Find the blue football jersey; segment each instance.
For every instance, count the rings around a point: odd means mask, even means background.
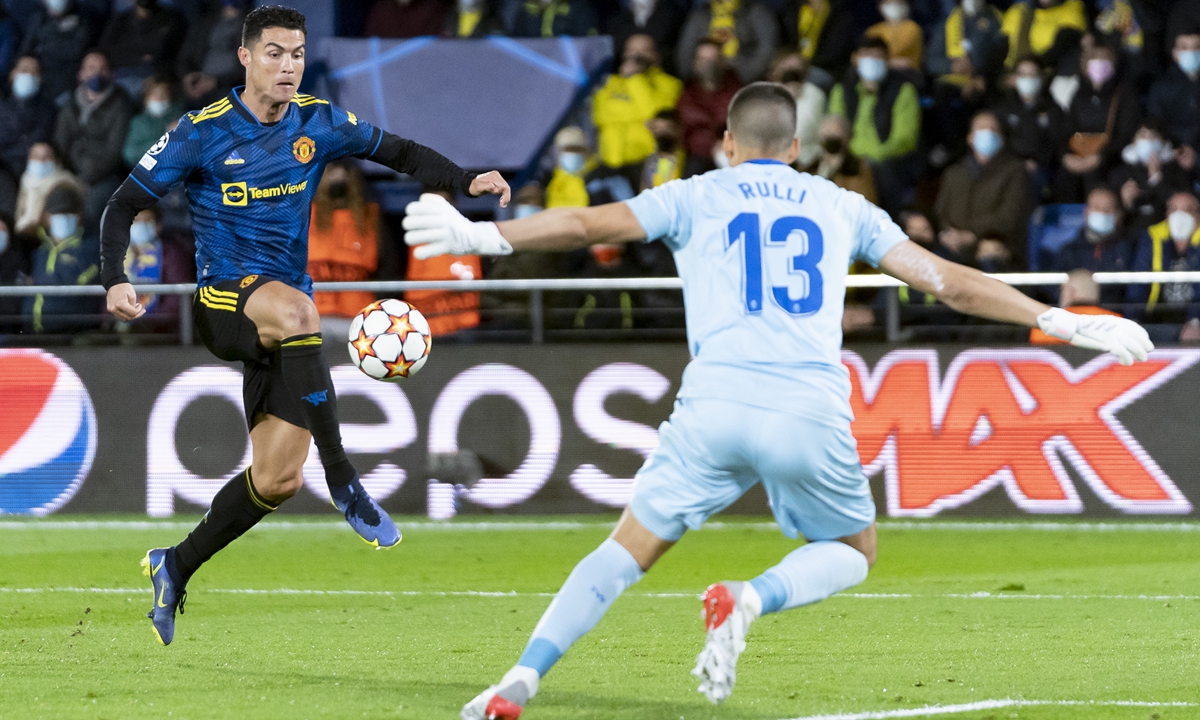
[[[661,239],[672,249],[683,284],[688,341],[694,359],[684,376],[680,397],[715,397],[797,412],[849,416],[849,380],[840,358],[845,287],[849,266],[860,259],[876,267],[885,254],[908,237],[880,208],[822,178],[798,172],[779,161],[757,160],[650,189],[626,202],[651,240]]]
[[[153,196],[162,198],[176,183],[185,182],[195,232],[198,285],[204,286],[220,281],[258,275],[280,280],[311,295],[311,279],[307,272],[307,245],[311,203],[326,164],[343,156],[372,154],[382,140],[382,132],[353,114],[309,95],[296,94],[278,122],[264,125],[251,113],[238,96],[241,88],[235,88],[228,96],[197,112],[185,115],[176,126],[145,153],[130,176]]]

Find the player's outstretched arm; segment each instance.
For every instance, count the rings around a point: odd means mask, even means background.
[[[138,302],[136,293],[124,271],[124,262],[130,241],[130,229],[137,214],[155,204],[158,200],[130,177],[125,180],[108,202],[101,219],[101,281],[107,291],[107,310],[121,320],[133,320],[145,314],[145,308]]]
[[[441,196],[426,193],[416,202],[408,204],[403,224],[406,244],[416,247],[414,255],[421,259],[443,254],[463,255],[468,254],[503,255],[518,250],[570,250],[598,243],[619,243],[645,240],[646,234],[633,213],[625,203],[615,203],[588,208],[553,208],[522,219],[502,222],[472,222],[464,217]]]
[[[958,312],[999,321],[1040,328],[1049,335],[1081,347],[1111,352],[1125,365],[1147,358],[1147,353],[1154,349],[1145,330],[1134,322],[1114,316],[1087,316],[1074,314],[1060,308],[1053,308],[1032,299],[1007,284],[988,277],[981,272],[940,258],[909,240],[895,246],[882,259],[879,269],[921,291],[933,295]]]
[[[511,197],[511,188],[498,171],[491,171],[483,174],[469,173],[447,158],[431,148],[384,131],[376,151],[366,158],[399,172],[407,174],[426,185],[442,188],[460,190],[472,196],[487,194],[500,195],[500,206],[506,207]]]

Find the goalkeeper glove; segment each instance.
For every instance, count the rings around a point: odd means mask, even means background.
[[[508,255],[514,250],[501,234],[494,222],[472,222],[459,213],[445,198],[437,194],[425,193],[420,196],[419,200],[408,204],[403,222],[406,244],[415,247],[414,254],[417,259],[426,259],[443,254],[462,255],[472,254],[493,255]]]
[[[1154,347],[1145,330],[1138,324],[1123,318],[1107,315],[1079,315],[1060,308],[1053,308],[1038,316],[1037,320],[1039,328],[1048,335],[1068,342],[1079,347],[1110,352],[1118,358],[1122,365],[1132,365],[1135,360],[1144,361]]]

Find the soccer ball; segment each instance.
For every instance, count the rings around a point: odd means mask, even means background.
[[[353,319],[350,326],[348,348],[352,363],[372,379],[394,382],[411,376],[424,366],[431,348],[432,339],[428,322],[416,307],[397,299],[385,299],[369,304]]]

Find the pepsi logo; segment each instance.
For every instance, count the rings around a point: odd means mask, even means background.
[[[95,411],[87,391],[80,379],[68,365],[52,354],[36,349],[0,350],[0,402],[5,410],[0,415],[0,514],[44,515],[55,511],[75,495],[90,470],[96,452],[97,436]]]

